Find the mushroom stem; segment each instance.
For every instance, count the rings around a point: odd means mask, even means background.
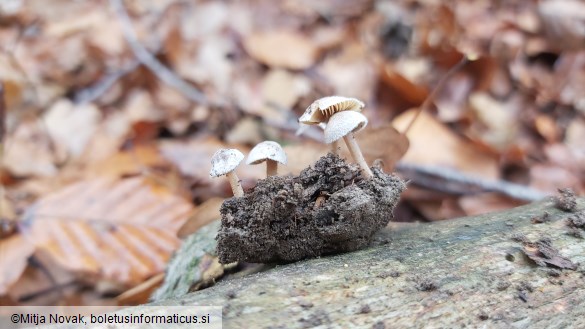
[[[366,162],[356,141],[353,133],[350,133],[343,137],[352,157],[357,162],[361,169],[363,175],[368,179],[373,178],[373,174]]]
[[[277,168],[278,164],[277,161],[272,160],[268,159],[266,162],[266,169],[267,177],[277,175]]]
[[[229,180],[231,187],[232,190],[235,197],[242,197],[244,196],[244,192],[238,177],[234,171],[227,173],[226,175]]]
[[[331,142],[331,153],[336,154],[334,155],[339,155],[339,142],[338,140]]]

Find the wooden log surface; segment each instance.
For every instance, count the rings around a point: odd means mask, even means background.
[[[153,305],[223,305],[224,328],[509,328],[585,328],[585,272],[582,264],[585,260],[585,240],[572,234],[567,224],[568,218],[577,214],[556,209],[553,201],[549,200],[506,211],[427,224],[405,224],[393,223],[377,235],[373,246],[359,251],[297,262],[240,278],[221,281],[209,288],[179,297],[157,302]],[[576,264],[576,270],[554,268],[552,264],[538,265],[524,254],[526,241],[544,240],[549,242],[567,261]],[[533,218],[542,216],[547,211],[549,221],[534,224]],[[577,211],[585,212],[585,199],[577,199]],[[124,311],[139,311],[141,306]]]

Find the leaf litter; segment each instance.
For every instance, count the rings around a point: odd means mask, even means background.
[[[0,250],[10,255],[22,250],[16,266],[1,265],[3,292],[15,296],[42,271],[25,264],[27,259],[45,259],[32,251],[21,225],[43,238],[35,249],[51,257],[51,270],[59,267],[77,275],[108,266],[108,278],[129,287],[160,274],[166,258],[178,245],[177,224],[167,231],[151,227],[141,228],[169,245],[154,253],[156,259],[144,259],[136,249],[136,216],[122,222],[108,213],[91,213],[120,186],[142,179],[160,184],[169,193],[153,194],[152,203],[176,198],[199,205],[212,198],[229,196],[229,185],[208,179],[209,156],[218,148],[236,145],[246,151],[261,140],[281,141],[291,160],[281,173],[297,175],[329,150],[322,142],[322,132],[316,128],[311,135],[295,136],[297,118],[313,100],[333,93],[364,99],[371,127],[357,136],[367,162],[391,172],[399,160],[408,164],[452,169],[475,177],[490,180],[502,179],[553,194],[560,188],[572,188],[576,196],[585,193],[583,132],[585,64],[579,26],[581,2],[576,1],[520,2],[514,6],[504,3],[488,6],[483,3],[464,1],[451,5],[426,3],[414,7],[406,0],[389,5],[372,1],[273,2],[262,0],[253,4],[203,1],[195,7],[174,1],[163,2],[147,1],[124,3],[140,44],[182,81],[205,95],[205,103],[194,102],[192,96],[160,80],[158,74],[134,56],[117,11],[101,2],[59,2],[48,6],[42,2],[0,4],[8,20],[0,29],[0,65],[8,108],[2,111],[4,136],[0,179],[19,219],[16,233],[0,240]],[[499,193],[477,193],[474,188],[439,189],[450,184],[435,184],[433,189],[412,186],[399,205],[409,213],[401,221],[444,219],[514,206],[519,202]],[[135,259],[128,264],[104,264],[89,249],[70,254],[82,263],[66,264],[65,251],[83,246],[79,236],[91,233],[98,237],[119,239]],[[431,108],[422,113],[406,136],[400,134],[442,76],[466,53],[480,56],[446,82]],[[112,188],[95,195],[93,206],[76,194],[62,195],[62,190],[78,185],[89,187],[106,178]],[[238,173],[248,191],[263,177],[261,168],[242,166]],[[194,220],[190,232],[217,215],[213,213]],[[46,206],[54,194],[66,207]],[[100,217],[100,229],[88,224],[87,218]],[[43,215],[31,222],[21,220],[34,213]],[[111,302],[96,291],[92,298]],[[149,189],[145,181],[137,195]],[[349,159],[346,149],[342,148],[342,157]]]

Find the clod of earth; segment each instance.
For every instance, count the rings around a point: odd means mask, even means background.
[[[317,161],[313,166],[302,171],[299,176],[272,176],[260,181],[245,197],[227,199],[221,207],[222,223],[217,239],[217,252],[221,263],[242,262],[290,262],[323,255],[356,250],[367,246],[375,232],[386,226],[393,217],[392,212],[406,186],[400,178],[385,173],[373,167],[374,178],[364,179],[358,166],[346,162],[337,156],[330,153]]]
[[[577,204],[576,201],[576,197],[574,191],[569,188],[558,189],[559,195],[555,197],[555,204],[558,209],[569,212],[575,212]]]

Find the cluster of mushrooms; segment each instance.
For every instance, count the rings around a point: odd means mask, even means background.
[[[338,141],[343,138],[353,159],[359,166],[362,173],[366,179],[372,178],[373,174],[368,166],[354,137],[354,133],[364,128],[368,122],[367,118],[360,113],[364,107],[364,103],[358,99],[339,96],[329,96],[314,101],[299,119],[300,125],[318,125],[324,129],[324,139],[326,144],[332,144],[332,152],[338,155],[339,148]],[[244,154],[236,149],[220,149],[213,156],[211,160],[212,167],[210,173],[211,178],[226,175],[229,180],[234,196],[239,198],[245,195],[235,170],[244,158]],[[253,165],[266,162],[267,176],[273,176],[277,174],[278,163],[286,165],[287,157],[283,149],[276,141],[265,141],[258,144],[250,151],[246,163]]]

